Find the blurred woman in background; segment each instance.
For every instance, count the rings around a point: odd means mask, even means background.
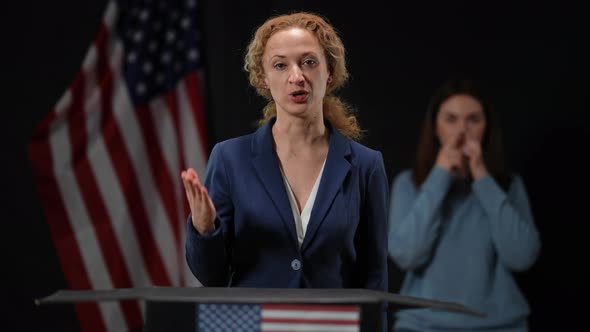
[[[400,311],[397,315],[395,331],[526,331],[529,306],[513,276],[513,272],[528,269],[536,260],[541,246],[538,232],[534,223],[523,181],[518,174],[509,174],[505,168],[500,130],[488,100],[476,82],[461,78],[448,80],[434,94],[424,121],[414,168],[400,173],[393,181],[389,216],[388,247],[390,256],[406,274],[400,294],[458,303],[487,314],[485,318],[425,309]]]

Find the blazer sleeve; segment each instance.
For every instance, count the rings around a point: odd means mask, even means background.
[[[439,235],[440,225],[440,208],[450,186],[452,178],[449,172],[439,167],[434,167],[418,191],[411,179],[411,171],[406,171],[397,176],[392,186],[391,202],[389,209],[388,252],[400,268],[407,271],[419,268],[429,261]]]
[[[367,236],[364,245],[365,249],[364,254],[366,262],[366,269],[365,288],[386,291],[388,286],[387,277],[387,236],[386,232],[387,224],[388,182],[383,160],[381,152],[379,152],[376,157],[369,173],[368,178],[365,196],[365,207],[361,213],[361,220],[365,223]]]
[[[539,234],[534,223],[525,186],[519,176],[514,175],[508,194],[502,190],[491,176],[487,175],[473,183],[473,189],[485,212],[490,220],[490,226],[493,243],[500,259],[505,265],[514,270],[525,270],[533,264],[537,257],[541,247]]]
[[[219,143],[214,146],[209,159],[206,176],[204,184],[216,208],[216,229],[213,233],[204,236],[199,234],[192,225],[190,215],[187,222],[187,236],[185,245],[186,251],[186,259],[189,267],[197,279],[205,286],[227,286],[229,282],[233,220],[233,203],[231,197],[231,183],[227,173],[223,155],[223,143]]]

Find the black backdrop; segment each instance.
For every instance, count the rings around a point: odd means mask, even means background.
[[[585,318],[589,275],[584,268],[588,261],[588,214],[585,206],[589,189],[588,136],[590,128],[587,121],[589,81],[584,44],[588,38],[580,10],[562,2],[520,4],[442,2],[438,4],[400,2],[387,4],[377,1],[348,2],[334,1],[205,1],[201,3],[200,21],[203,29],[203,56],[207,93],[208,131],[211,143],[250,132],[263,104],[250,87],[241,68],[244,48],[254,29],[269,15],[299,9],[317,12],[326,16],[340,31],[347,48],[351,81],[339,94],[358,109],[360,123],[368,131],[363,143],[383,152],[390,181],[403,169],[411,165],[420,122],[430,93],[449,74],[462,70],[482,79],[491,86],[502,123],[511,168],[523,176],[543,243],[542,255],[532,269],[518,275],[518,280],[532,306],[531,325],[533,331],[571,330],[587,325]],[[78,324],[71,306],[34,307],[32,300],[66,287],[44,217],[26,154],[26,142],[35,125],[48,113],[78,71],[82,59],[97,30],[106,1],[68,1],[5,6],[3,13],[3,91],[5,128],[1,131],[3,225],[1,233],[4,299],[1,329],[9,331],[49,330],[78,331]],[[403,276],[391,263],[391,291],[398,291]]]

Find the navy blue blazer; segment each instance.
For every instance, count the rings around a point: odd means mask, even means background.
[[[274,149],[271,130],[274,119],[253,133],[216,144],[211,154],[204,183],[217,210],[217,229],[211,234],[202,237],[193,227],[189,216],[187,223],[186,256],[187,262],[194,275],[205,286],[263,287],[268,288],[365,288],[387,291],[387,224],[388,182],[381,153],[344,137],[327,122],[330,133],[328,155],[304,240],[300,248],[297,241],[295,222]]]

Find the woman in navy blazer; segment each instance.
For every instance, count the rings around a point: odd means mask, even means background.
[[[387,228],[388,183],[381,153],[357,143],[361,131],[349,108],[331,93],[345,83],[347,76],[344,47],[334,28],[316,14],[297,13],[271,18],[259,27],[249,45],[244,66],[249,75],[251,85],[268,100],[260,128],[251,134],[217,143],[212,151],[203,185],[193,169],[184,170],[181,174],[192,213],[187,222],[186,259],[193,273],[204,286],[270,287],[289,288],[311,287],[320,288],[365,288],[387,291]]]

